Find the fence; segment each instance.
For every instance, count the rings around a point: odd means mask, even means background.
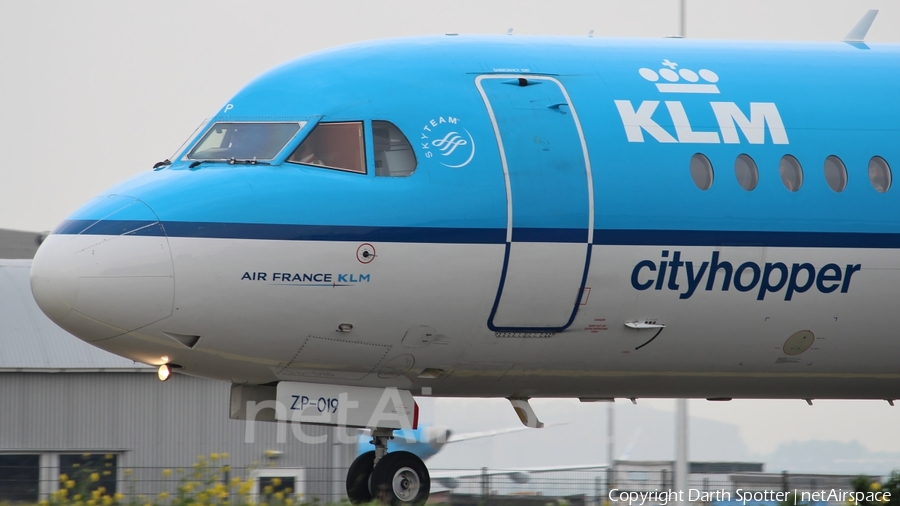
[[[317,500],[325,503],[338,502],[345,498],[345,468],[230,467],[202,461],[186,467],[104,468],[101,463],[97,467],[42,468],[31,466],[0,466],[0,502],[37,503],[65,490],[70,501],[75,495],[87,496],[103,486],[101,496],[109,496],[111,502],[169,504],[178,494],[199,495],[215,503],[266,502],[273,497],[287,504]],[[670,469],[641,470],[586,466],[554,469],[430,469],[432,501],[464,506],[487,503],[504,506],[543,506],[553,499],[564,499],[572,506],[594,506],[617,500],[627,503],[628,495],[657,492],[643,504],[666,504],[674,499],[663,495],[674,487]],[[812,492],[824,490],[853,490],[854,475],[803,474],[751,472],[695,473],[689,475],[688,488],[679,499],[697,503],[726,503],[737,498],[739,494],[773,492]],[[772,504],[780,501],[756,501],[749,504]]]

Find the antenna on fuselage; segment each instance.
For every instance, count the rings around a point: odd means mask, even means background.
[[[859,43],[864,42],[866,35],[879,11],[876,9],[871,9],[864,14],[863,16],[845,37],[843,41],[850,43],[855,42]]]
[[[680,0],[679,31],[679,38],[686,38],[686,0]]]
[[[513,33],[513,28],[509,28],[507,32],[506,31],[506,35],[512,35]]]

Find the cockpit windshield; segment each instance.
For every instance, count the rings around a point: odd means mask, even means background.
[[[194,160],[229,160],[233,159],[242,160],[272,160],[298,131],[304,126],[306,122],[280,123],[236,123],[216,122],[188,154],[186,158]]]

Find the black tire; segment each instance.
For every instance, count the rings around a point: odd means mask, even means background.
[[[372,501],[373,497],[369,489],[369,483],[374,467],[375,451],[369,451],[358,456],[349,467],[346,482],[346,489],[349,500],[353,504],[367,503]]]
[[[373,497],[383,503],[395,506],[421,506],[428,500],[430,489],[430,476],[424,462],[414,454],[404,451],[396,451],[387,454],[379,460],[371,475],[371,490]]]

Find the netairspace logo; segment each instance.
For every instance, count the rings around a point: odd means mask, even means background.
[[[843,268],[834,262],[818,267],[809,262],[787,264],[783,262],[768,262],[762,265],[749,261],[736,265],[729,261],[720,260],[720,252],[714,250],[709,261],[699,262],[682,260],[682,251],[673,251],[671,258],[669,250],[662,250],[659,260],[642,260],[635,265],[631,274],[631,283],[634,289],[641,291],[652,289],[679,292],[679,299],[689,299],[702,287],[707,291],[712,291],[718,286],[724,291],[729,291],[733,288],[739,292],[756,292],[756,300],[764,300],[767,294],[782,293],[785,301],[791,301],[796,294],[804,293],[814,288],[821,293],[848,292],[853,274],[861,270],[861,264],[846,264]]]

